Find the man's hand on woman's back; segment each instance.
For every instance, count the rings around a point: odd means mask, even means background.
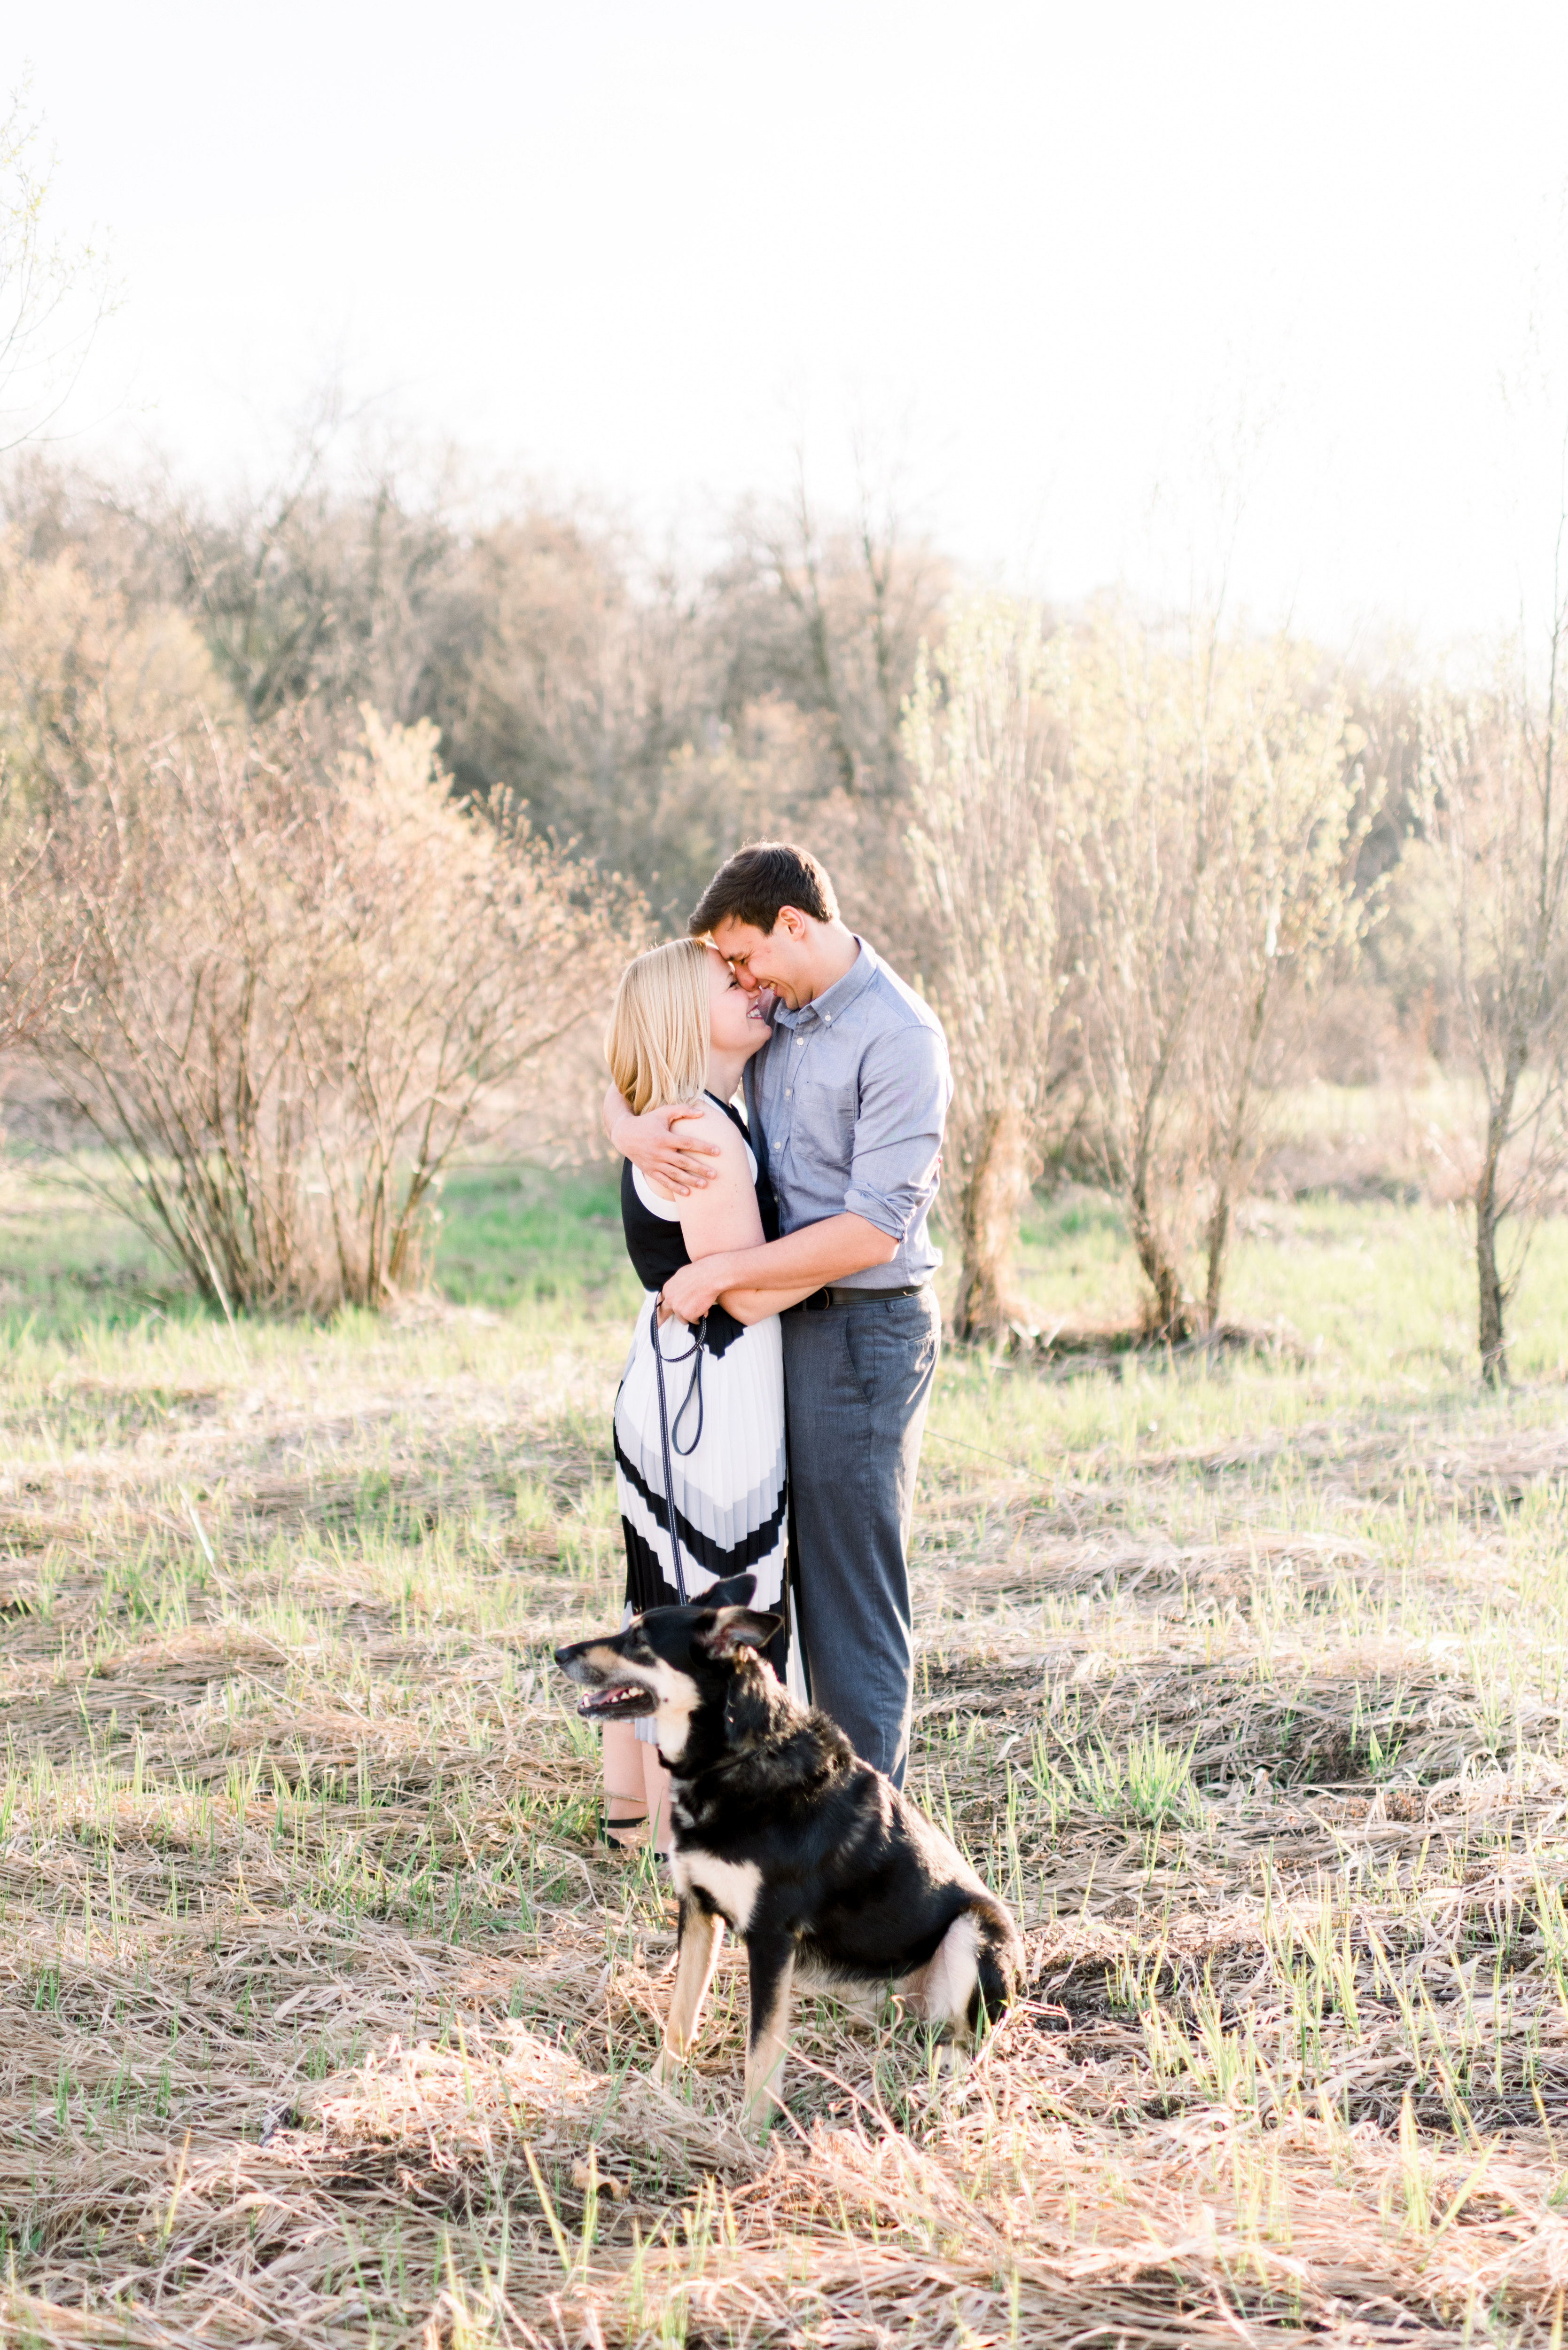
[[[704,1101],[668,1105],[636,1117],[616,1087],[607,1088],[604,1107],[604,1124],[612,1147],[634,1165],[668,1197],[681,1198],[714,1180],[718,1151],[712,1143],[678,1132],[678,1121],[701,1119],[711,1106]]]

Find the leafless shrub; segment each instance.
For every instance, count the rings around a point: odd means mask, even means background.
[[[1559,662],[1568,631],[1568,599],[1559,596],[1550,640],[1544,697],[1532,693],[1521,645],[1501,650],[1489,688],[1460,699],[1428,693],[1422,712],[1418,813],[1449,923],[1450,983],[1459,1030],[1483,1090],[1485,1107],[1472,1187],[1478,1281],[1478,1333],[1483,1376],[1493,1385],[1507,1381],[1505,1315],[1523,1263],[1531,1226],[1568,1159],[1564,1056],[1568,1047],[1568,826],[1560,764],[1563,715]],[[1511,1216],[1519,1237],[1512,1263],[1504,1263],[1499,1227]]]
[[[10,1055],[35,1036],[58,995],[75,978],[75,965],[70,941],[61,937],[47,903],[52,888],[48,828],[29,811],[13,776],[0,764],[0,1055]]]
[[[1039,610],[999,596],[979,598],[950,616],[943,646],[934,658],[922,650],[904,729],[912,809],[909,837],[914,896],[921,917],[927,983],[947,1032],[956,1085],[945,1156],[958,1176],[962,1266],[953,1328],[961,1339],[1002,1335],[1019,1325],[1023,1310],[1011,1294],[1009,1269],[1022,1198],[1037,1155],[1047,1091],[1052,1020],[1062,992],[1056,970],[1056,786],[1051,757],[1052,695]]]
[[[1182,655],[1157,645],[1126,612],[1102,608],[1068,637],[1064,674],[1069,772],[1063,816],[1076,990],[1074,1010],[1104,1175],[1124,1200],[1132,1243],[1152,1294],[1153,1324],[1163,1335],[1188,1336],[1194,1321],[1183,1287],[1179,1260],[1192,1223],[1202,1157],[1192,1075],[1192,1030],[1220,954],[1215,865],[1218,780],[1206,736],[1205,680]]]
[[[493,1097],[593,1005],[618,948],[601,896],[585,907],[582,878],[519,827],[457,805],[435,760],[433,726],[389,727],[367,709],[358,743],[334,752],[292,724],[256,737],[193,723],[150,746],[109,733],[85,742],[59,778],[49,847],[58,904],[79,941],[75,983],[44,1021],[36,1047],[57,1083],[118,1161],[123,1201],[147,1233],[224,1308],[378,1305],[418,1278],[434,1191],[450,1153],[474,1132]]]
[[[0,543],[0,1054],[29,1045],[78,974],[82,951],[78,864],[87,845],[79,826],[62,822],[67,800],[88,748],[119,734],[155,736],[174,723],[176,712],[197,699],[221,708],[222,698],[196,632],[182,614],[171,611],[138,612],[124,589],[97,585],[75,550],[29,561],[15,528]]]
[[[1207,1184],[1205,1320],[1211,1330],[1219,1322],[1233,1206],[1253,1178],[1271,1140],[1271,1097],[1262,1082],[1304,1044],[1300,1017],[1325,973],[1349,966],[1370,905],[1356,889],[1357,856],[1381,800],[1377,785],[1368,789],[1357,755],[1362,747],[1339,691],[1319,689],[1312,648],[1283,640],[1231,649],[1223,682],[1227,791],[1215,872],[1219,913],[1213,990],[1198,1027],[1198,1081],[1202,1104]]]
[[[1359,919],[1352,883],[1361,789],[1343,699],[1316,688],[1308,649],[1222,635],[1213,616],[1163,639],[1120,609],[1102,608],[1065,637],[1063,676],[1069,770],[1062,810],[1078,1039],[1105,1175],[1125,1201],[1130,1236],[1151,1292],[1151,1327],[1163,1337],[1187,1337],[1219,1314],[1231,1204],[1262,1148],[1259,1086],[1265,1046],[1291,993],[1313,982],[1335,945],[1354,937]],[[1209,1194],[1207,1294],[1201,1305],[1185,1291],[1180,1263]]]

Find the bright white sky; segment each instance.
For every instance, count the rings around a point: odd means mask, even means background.
[[[62,228],[108,227],[124,290],[73,410],[84,452],[106,433],[145,441],[209,478],[260,463],[279,418],[332,368],[425,432],[692,535],[742,491],[781,485],[801,432],[823,503],[846,497],[855,431],[902,463],[920,519],[977,569],[1064,598],[1121,577],[1153,593],[1179,592],[1190,555],[1212,564],[1224,497],[1247,492],[1234,572],[1243,602],[1336,635],[1387,621],[1437,638],[1507,620],[1551,554],[1568,393],[1568,8],[1514,0],[1247,0],[1244,5],[930,0],[444,0],[440,8],[402,0],[80,0],[5,15],[0,66],[14,82],[26,65],[59,161],[53,210]]]

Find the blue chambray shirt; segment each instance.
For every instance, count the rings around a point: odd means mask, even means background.
[[[944,1034],[932,1010],[862,940],[852,968],[819,997],[799,1010],[775,1009],[770,1040],[746,1066],[744,1091],[754,1133],[759,1128],[779,1209],[780,1235],[843,1212],[856,1212],[900,1244],[890,1262],[843,1277],[836,1286],[883,1289],[923,1283],[942,1260],[929,1236],[927,1220],[939,1186],[940,1154],[952,1086]]]

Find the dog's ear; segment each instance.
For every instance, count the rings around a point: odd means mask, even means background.
[[[783,1621],[779,1617],[754,1612],[742,1606],[724,1606],[716,1610],[712,1623],[699,1634],[699,1643],[716,1658],[732,1657],[742,1647],[763,1648],[774,1638]]]
[[[719,1608],[748,1606],[755,1594],[756,1579],[754,1575],[742,1573],[713,1584],[701,1596],[701,1604],[707,1607]]]

